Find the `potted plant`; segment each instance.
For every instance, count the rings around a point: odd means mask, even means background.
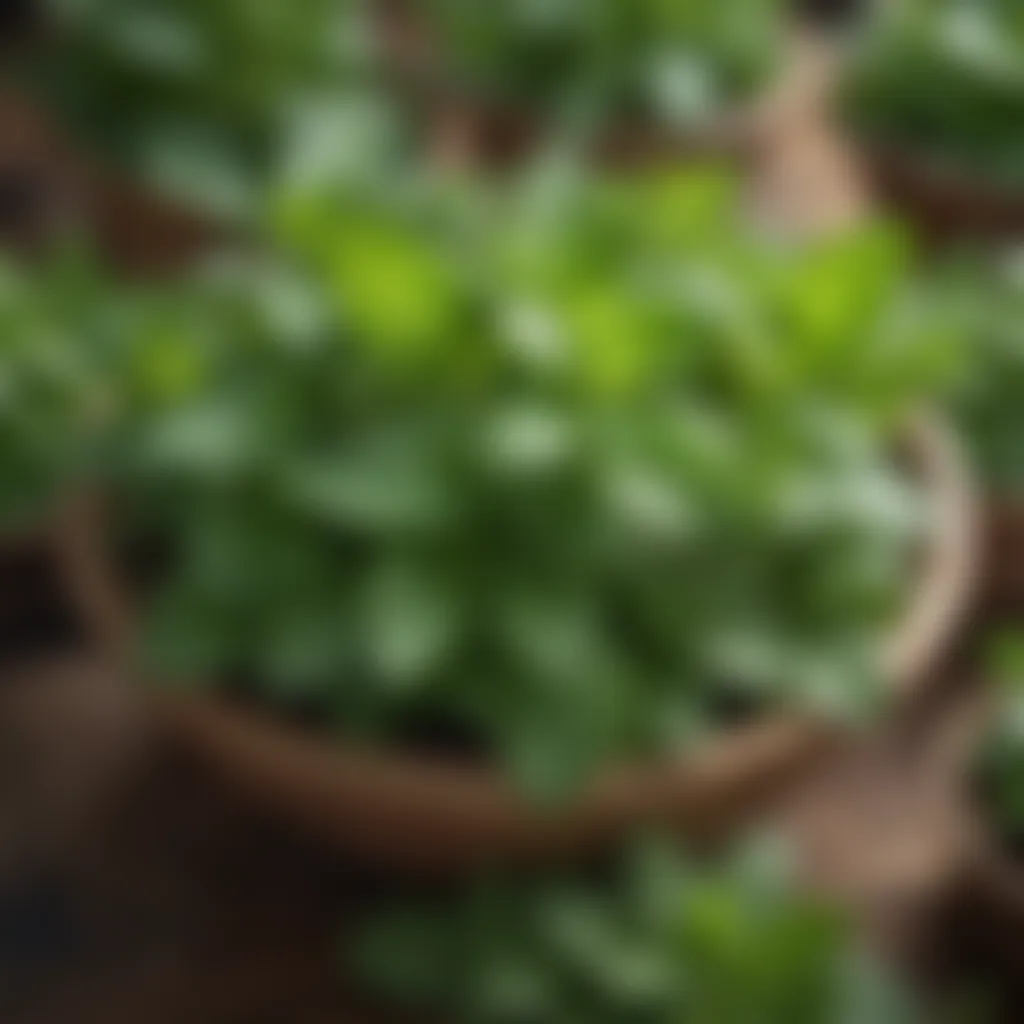
[[[995,0],[976,3],[959,0],[910,0],[881,6],[854,56],[844,95],[847,118],[860,143],[867,164],[883,195],[914,216],[928,232],[943,238],[953,233],[1014,235],[1024,229],[1024,154],[1016,128],[1024,114],[1024,32],[1016,5]]]
[[[343,849],[411,869],[444,871],[496,860],[542,859],[591,851],[648,821],[708,827],[835,742],[826,721],[859,714],[877,696],[910,697],[956,626],[973,570],[973,509],[961,464],[942,429],[907,427],[907,410],[930,393],[956,346],[902,282],[900,241],[878,227],[811,243],[754,237],[740,223],[731,182],[711,174],[662,174],[626,182],[568,186],[561,176],[472,193],[294,196],[281,206],[286,263],[224,266],[184,297],[166,295],[128,331],[126,385],[137,404],[122,454],[116,512],[123,536],[147,539],[151,583],[138,589],[141,630],[154,674],[195,683],[191,694],[163,704],[174,728],[228,777],[284,816]]]
[[[756,1021],[760,1024],[818,1024],[825,1021],[890,1024],[918,1019],[912,997],[852,934],[842,912],[797,889],[782,857],[766,846],[744,848],[711,865],[687,858],[667,845],[638,841],[596,870],[579,874],[553,872],[472,880],[449,892],[391,895],[357,916],[344,941],[342,961],[355,991],[378,1009],[366,1019],[439,1020],[479,1024],[596,1021]],[[381,1017],[380,1010],[404,1011],[408,1017]]]
[[[577,133],[606,160],[629,161],[659,153],[746,150],[757,143],[766,120],[757,100],[763,89],[776,80],[786,37],[786,14],[782,0],[758,0],[743,5],[604,0],[582,4],[540,4],[522,0],[486,5],[467,0],[400,0],[383,4],[382,33],[392,64],[419,102],[426,96],[437,112],[437,143],[443,155],[503,164],[533,150],[553,136]]]

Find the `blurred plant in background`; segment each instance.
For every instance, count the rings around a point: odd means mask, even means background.
[[[909,0],[880,6],[875,18],[868,23],[848,88],[847,103],[855,126],[870,139],[899,152],[918,154],[944,166],[978,175],[1002,186],[1024,187],[1024,139],[1019,129],[1024,120],[1024,7],[1015,0]]]
[[[44,0],[53,40],[29,62],[29,72],[76,136],[123,170],[137,173],[178,196],[220,212],[234,212],[252,202],[251,193],[287,153],[292,122],[308,104],[330,95],[340,100],[364,78],[373,62],[373,47],[361,0],[289,0],[283,3],[224,0]]]
[[[564,1024],[709,1022],[715,1024],[902,1024],[917,1019],[908,998],[865,951],[856,947],[840,915],[798,893],[775,850],[753,848],[709,866],[690,861],[663,845],[641,844],[601,873],[486,880],[429,899],[393,897],[356,927],[344,950],[352,974],[386,1006],[439,1012],[444,1019],[467,1024]]]
[[[892,455],[899,417],[955,366],[956,341],[906,287],[900,239],[875,227],[804,245],[753,238],[739,221],[731,181],[713,174],[660,174],[629,181],[584,184],[568,167],[550,167],[505,189],[415,179],[331,193],[297,191],[279,205],[280,246],[292,258],[223,265],[204,282],[126,320],[132,393],[139,402],[122,465],[125,499],[174,553],[151,607],[151,649],[166,674],[208,678],[335,722],[342,731],[426,741],[496,756],[535,792],[563,792],[612,759],[682,746],[720,720],[793,701],[841,714],[870,704],[881,639],[912,583],[912,552],[923,523],[918,495]]]
[[[625,118],[681,130],[702,126],[729,107],[749,98],[777,68],[781,56],[785,0],[748,0],[736,3],[709,3],[704,0],[507,0],[501,3],[481,3],[476,0],[406,0],[405,9],[426,37],[427,57],[441,86],[458,97],[502,110],[593,117],[604,123]]]

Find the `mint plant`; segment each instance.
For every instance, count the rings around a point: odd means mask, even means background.
[[[518,0],[489,5],[469,0],[412,0],[408,8],[423,22],[424,32],[433,48],[440,85],[500,109],[532,112],[546,118],[554,114],[596,117],[599,121],[641,119],[664,127],[688,129],[704,125],[723,110],[749,98],[774,72],[781,53],[785,14],[783,0],[752,0],[737,4],[711,4],[696,0],[593,0],[589,2]]]
[[[565,793],[610,762],[678,750],[739,717],[793,705],[859,714],[877,695],[879,647],[914,587],[913,555],[924,519],[920,492],[893,454],[906,408],[931,393],[952,364],[956,342],[904,282],[899,238],[877,227],[807,244],[753,237],[740,223],[730,183],[710,173],[584,185],[557,174],[497,189],[394,189],[291,194],[281,201],[276,221],[285,258],[228,265],[136,321],[126,333],[135,410],[122,455],[123,507],[136,509],[136,530],[160,537],[169,565],[146,603],[150,651],[165,676],[207,680],[381,743],[427,743],[499,762],[534,793]]]

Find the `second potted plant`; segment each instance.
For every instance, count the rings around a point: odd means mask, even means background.
[[[1014,4],[911,0],[882,5],[866,29],[846,83],[844,101],[848,121],[881,193],[901,210],[912,215],[929,234],[942,238],[959,235],[1014,236],[1024,231],[1024,153],[1017,129],[1024,114],[1024,32]]]

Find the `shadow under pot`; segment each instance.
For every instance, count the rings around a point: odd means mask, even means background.
[[[176,696],[158,699],[157,710],[173,737],[236,795],[292,830],[340,854],[408,875],[452,875],[479,867],[569,861],[599,853],[627,835],[648,826],[676,828],[695,838],[720,836],[738,824],[787,781],[808,769],[844,737],[836,725],[786,712],[773,713],[724,731],[704,746],[674,758],[628,764],[609,770],[578,797],[552,810],[537,807],[496,770],[482,763],[333,743],[290,724],[216,697]],[[884,653],[894,707],[913,700],[924,690],[968,606],[975,567],[975,513],[973,493],[956,444],[940,423],[923,418],[906,434],[906,465],[923,480],[934,513],[934,528],[922,549],[917,578],[903,616],[893,627]]]

